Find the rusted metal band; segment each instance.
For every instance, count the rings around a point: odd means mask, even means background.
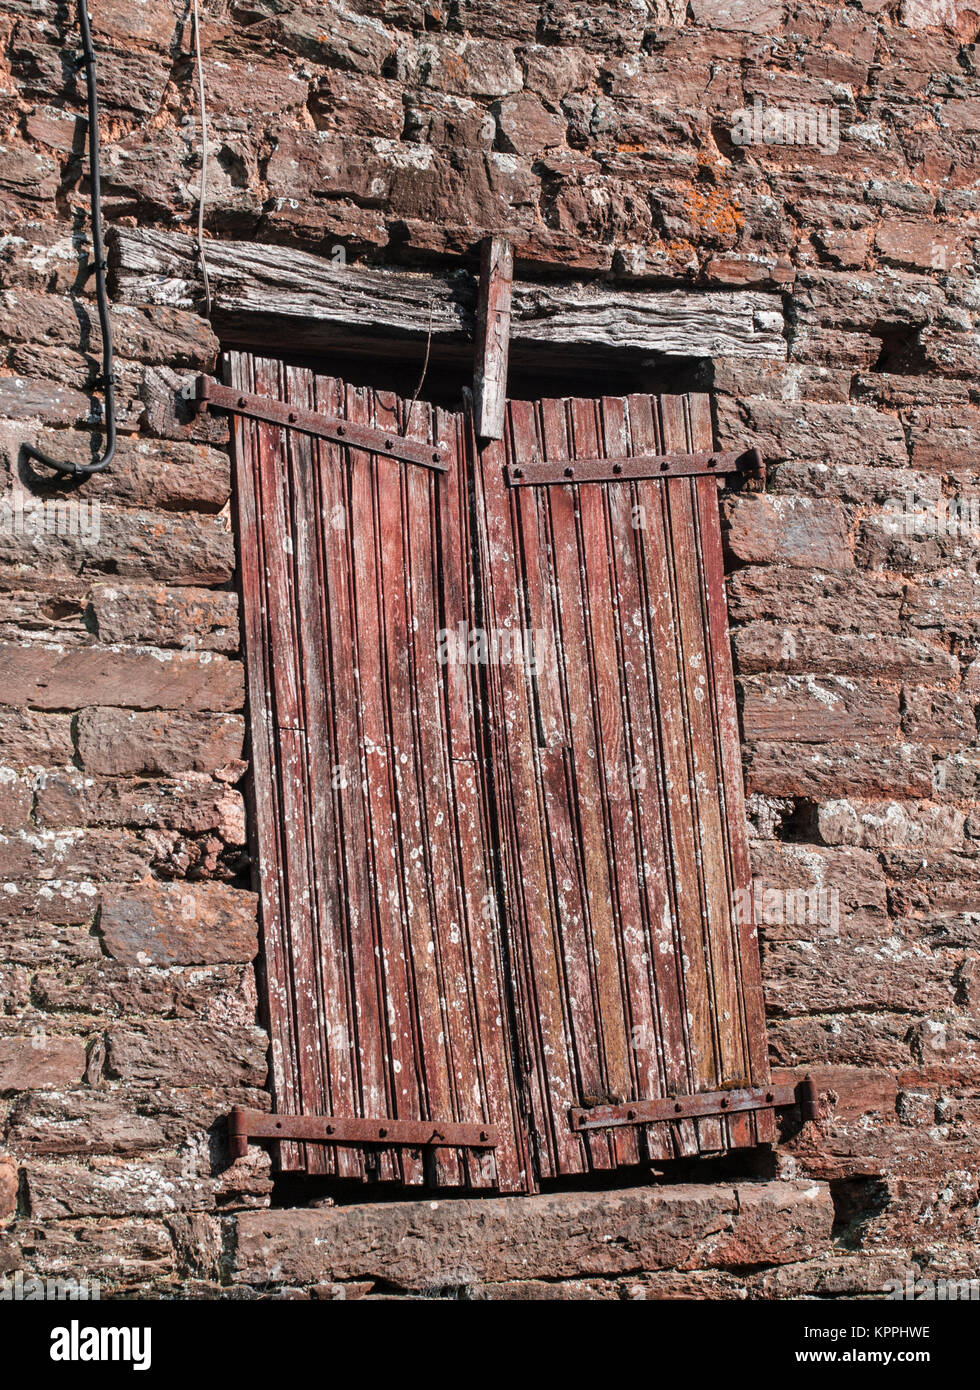
[[[571,1129],[580,1132],[630,1125],[638,1125],[695,1119],[800,1105],[803,1120],[819,1118],[816,1085],[809,1076],[797,1085],[788,1084],[720,1091],[676,1097],[651,1099],[589,1108],[572,1108],[569,1113]]]
[[[498,1133],[494,1126],[429,1120],[367,1119],[343,1117],[272,1114],[235,1107],[229,1117],[229,1137],[234,1157],[243,1156],[249,1138],[350,1145],[408,1146],[414,1148],[448,1147],[459,1148],[492,1149],[498,1145]]]
[[[507,484],[514,487],[552,484],[645,480],[710,474],[721,475],[732,473],[759,474],[763,468],[762,456],[756,448],[751,450],[636,455],[619,457],[539,461],[508,465],[506,471]]]
[[[206,376],[198,376],[195,381],[182,388],[180,394],[183,399],[194,401],[281,427],[316,436],[340,445],[420,465],[441,472],[447,472],[449,465],[449,449],[444,445],[403,438],[396,433],[307,410],[263,395],[245,393],[221,384]]]

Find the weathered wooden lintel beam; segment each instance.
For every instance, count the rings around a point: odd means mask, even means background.
[[[215,305],[214,320],[217,331],[276,351],[371,351],[400,340],[413,355],[431,330],[434,355],[464,359],[472,351],[477,297],[475,279],[465,268],[446,273],[423,273],[357,265],[341,266],[312,254],[278,246],[213,240],[207,243],[208,265]],[[555,346],[567,351],[634,350],[675,358],[743,357],[784,359],[787,352],[780,297],[755,291],[621,290],[602,283],[514,283],[511,308],[511,348],[530,350]],[[190,236],[150,229],[113,228],[110,242],[111,285],[118,303],[190,308],[200,305],[200,281]]]

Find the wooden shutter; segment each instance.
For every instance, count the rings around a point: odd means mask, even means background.
[[[488,683],[494,798],[498,813],[521,1054],[527,1075],[539,1174],[545,1177],[756,1143],[773,1137],[772,1110],[646,1125],[624,1124],[578,1133],[569,1114],[637,1102],[768,1085],[769,1078],[757,938],[747,911],[749,877],[737,724],[726,617],[716,479],[710,476],[618,481],[606,467],[607,481],[509,486],[543,462],[712,449],[709,400],[694,396],[509,402],[505,439],[478,454],[475,494],[479,528],[482,622],[495,631],[520,631],[537,659],[490,665]]]
[[[463,419],[417,403],[412,414],[410,437],[448,443],[452,462],[446,473],[236,416],[235,449],[256,826],[275,1105],[284,1114],[494,1124],[500,1140],[493,1151],[286,1143],[280,1145],[280,1166],[312,1173],[517,1190],[529,1182],[509,1055],[507,1013],[491,868],[493,856],[480,762],[473,667],[438,661],[439,633],[466,620],[471,572]],[[246,354],[233,353],[226,359],[231,386],[398,434],[406,423],[405,401]]]

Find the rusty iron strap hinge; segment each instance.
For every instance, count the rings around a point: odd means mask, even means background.
[[[722,1091],[631,1102],[587,1108],[572,1108],[569,1113],[571,1129],[582,1132],[626,1125],[637,1125],[694,1119],[763,1110],[799,1106],[803,1121],[819,1119],[818,1093],[812,1077],[807,1076],[800,1083]]]
[[[250,1139],[281,1140],[349,1145],[407,1146],[413,1148],[444,1147],[490,1149],[497,1147],[498,1138],[495,1126],[428,1120],[368,1119],[344,1117],[271,1114],[235,1106],[229,1115],[228,1130],[232,1158],[244,1157]]]
[[[445,445],[404,438],[396,432],[311,411],[262,395],[245,393],[235,388],[225,386],[206,376],[200,376],[180,389],[182,399],[243,415],[266,423],[316,436],[337,444],[446,472],[449,466],[449,451]]]
[[[515,487],[545,484],[574,484],[588,482],[630,481],[710,474],[719,476],[730,473],[763,475],[764,463],[759,449],[665,454],[639,454],[632,456],[562,460],[536,460],[507,466],[506,475],[508,484]]]

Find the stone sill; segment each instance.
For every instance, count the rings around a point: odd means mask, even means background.
[[[657,1271],[731,1271],[812,1260],[829,1250],[834,1213],[828,1184],[796,1180],[722,1184],[682,1184],[585,1193],[559,1193],[497,1198],[428,1200],[244,1212],[236,1216],[232,1282],[254,1288],[299,1288],[370,1284],[395,1292],[424,1294],[518,1284],[529,1287],[533,1281],[606,1280]]]

